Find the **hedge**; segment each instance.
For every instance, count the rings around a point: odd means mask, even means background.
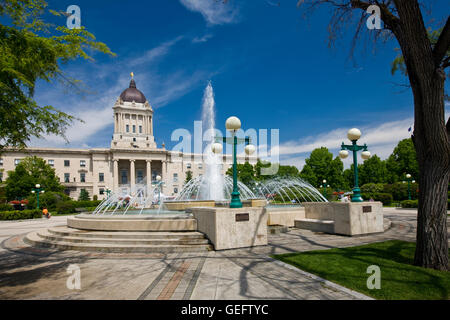
[[[0,212],[7,211],[14,211],[14,207],[12,205],[6,204],[0,204]]]
[[[406,200],[401,202],[401,207],[404,208],[418,208],[418,200]],[[450,210],[450,199],[448,199],[447,202],[448,202],[447,209]]]
[[[21,220],[30,219],[41,218],[43,213],[39,210],[35,209],[33,210],[13,211],[4,211],[0,212],[0,220]]]
[[[383,203],[383,205],[389,205],[391,204],[393,200],[393,196],[391,194],[385,193],[362,193],[361,195],[365,202],[371,199],[372,199],[376,201],[379,201]]]

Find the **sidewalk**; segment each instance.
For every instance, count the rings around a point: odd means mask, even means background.
[[[329,286],[296,270],[281,265],[268,257],[273,254],[351,246],[391,239],[413,240],[415,236],[414,223],[415,213],[400,213],[388,210],[385,217],[391,218],[396,226],[383,234],[354,238],[314,233],[306,230],[296,230],[278,235],[269,235],[269,246],[218,252],[159,254],[129,254],[85,253],[70,251],[60,251],[32,248],[23,243],[22,238],[28,232],[41,228],[64,224],[66,217],[56,217],[49,220],[34,220],[19,222],[0,223],[0,299],[178,299],[209,299],[354,299],[359,297]],[[79,265],[81,272],[81,290],[69,290],[66,285],[68,277],[67,267],[72,264]]]

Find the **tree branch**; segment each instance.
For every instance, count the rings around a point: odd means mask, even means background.
[[[445,56],[450,47],[450,17],[449,17],[434,48],[433,53],[436,67],[440,66],[442,60]]]

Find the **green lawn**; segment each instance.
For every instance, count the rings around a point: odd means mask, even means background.
[[[273,256],[274,258],[295,266],[303,270],[317,275],[323,278],[377,299],[389,299],[402,300],[449,299],[450,285],[450,272],[439,271],[412,266],[415,248],[415,243],[394,240],[347,248],[341,248],[280,255]],[[365,272],[370,265],[378,265],[381,270],[381,290],[371,290],[366,287],[367,280],[370,275]]]

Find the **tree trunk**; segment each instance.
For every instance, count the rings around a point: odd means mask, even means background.
[[[419,203],[417,225],[417,241],[414,264],[419,266],[441,270],[449,270],[447,222],[447,194],[450,175],[450,150],[449,135],[445,122],[444,91],[445,74],[434,61],[433,51],[428,37],[417,0],[394,0],[400,20],[392,29],[401,47],[414,96],[415,124],[413,139],[416,150],[419,167]]]

